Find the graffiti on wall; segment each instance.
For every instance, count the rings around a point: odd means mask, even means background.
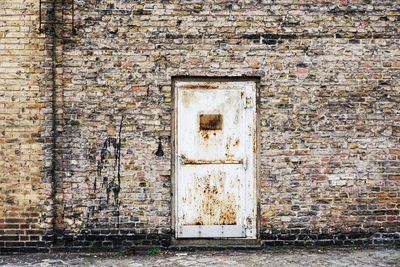
[[[97,164],[97,175],[93,184],[93,189],[95,193],[98,189],[106,191],[106,203],[109,204],[112,198],[112,204],[119,206],[119,194],[121,187],[121,145],[121,139],[122,129],[124,117],[122,116],[119,129],[118,138],[112,137],[107,137],[100,152],[100,158]],[[97,183],[100,182],[101,188],[97,188]],[[96,180],[99,179],[100,181]]]

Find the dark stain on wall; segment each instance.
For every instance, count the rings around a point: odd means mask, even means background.
[[[102,179],[101,187],[106,189],[106,196],[107,194],[106,202],[108,205],[109,201],[111,192],[112,193],[115,205],[119,205],[119,196],[121,180],[120,169],[121,171],[121,138],[124,116],[122,116],[120,124],[118,138],[111,137],[107,137],[104,143],[100,153],[100,159],[98,162],[97,171],[97,175],[93,184],[93,189],[95,193],[97,189],[97,178]],[[110,178],[110,172],[103,172],[107,168],[112,168],[112,174]]]

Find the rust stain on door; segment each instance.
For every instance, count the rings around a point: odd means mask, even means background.
[[[187,84],[179,87],[179,88],[192,89],[216,89],[219,87],[215,85],[211,85],[207,83],[205,84]]]
[[[226,177],[227,173],[222,171],[217,171],[204,176],[197,176],[195,179],[195,183],[194,190],[192,190],[192,200],[197,203],[189,203],[196,206],[196,214],[191,221],[187,221],[185,225],[233,225],[237,224],[237,213],[240,207],[238,198],[235,198],[229,191],[230,188],[239,188],[238,184],[227,184]],[[240,181],[236,180],[237,183]]]

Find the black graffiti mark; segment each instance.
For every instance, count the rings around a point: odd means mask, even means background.
[[[119,195],[121,187],[121,178],[120,174],[121,168],[121,145],[122,137],[121,139],[124,116],[122,116],[119,129],[119,133],[118,138],[110,137],[106,138],[100,153],[100,159],[98,162],[97,171],[97,175],[94,182],[93,187],[94,193],[97,189],[97,177],[102,177],[103,179],[101,187],[106,189],[106,194],[107,196],[106,201],[107,205],[109,203],[110,195],[112,192],[114,200],[114,204],[119,205]],[[111,167],[113,174],[111,180],[109,181],[108,173],[103,176],[103,170],[107,167]],[[108,164],[111,160],[112,162],[111,166]]]

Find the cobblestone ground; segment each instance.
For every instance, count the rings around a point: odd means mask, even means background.
[[[204,251],[186,252],[164,251],[157,253],[157,250],[148,251],[156,254],[145,253],[132,255],[108,254],[34,254],[0,256],[0,266],[94,266],[98,267],[103,266],[155,266],[159,267],[170,266],[178,267],[183,266],[233,266],[237,267],[242,266],[296,266],[400,266],[400,249],[378,248],[380,249],[332,249],[324,250],[320,249],[304,250],[269,250],[247,251],[233,251],[229,250],[221,251]]]

